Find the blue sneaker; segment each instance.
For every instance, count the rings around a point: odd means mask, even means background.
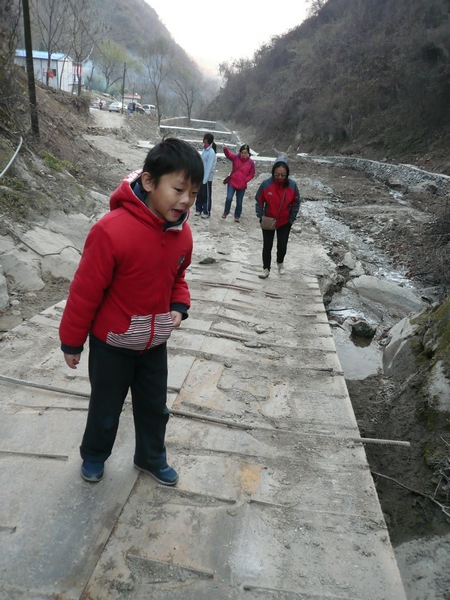
[[[103,478],[104,472],[104,463],[99,463],[91,462],[84,460],[81,467],[81,475],[83,479],[89,482],[99,482]]]
[[[165,467],[152,471],[143,468],[134,463],[134,466],[139,470],[148,474],[153,478],[160,484],[170,486],[174,485],[178,482],[179,478],[178,473],[171,467],[167,465]]]

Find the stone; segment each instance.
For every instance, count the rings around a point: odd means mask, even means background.
[[[198,264],[212,264],[216,262],[216,260],[212,257],[207,257],[198,262],[200,263]]]
[[[407,355],[409,361],[411,353],[409,341],[416,333],[418,326],[412,323],[409,317],[405,317],[390,329],[387,339],[388,342],[383,351],[383,365],[384,373],[389,376],[393,371],[398,363]]]
[[[365,274],[365,272],[361,262],[360,261],[356,261],[355,267],[351,270],[349,274],[351,278],[359,277]]]
[[[427,193],[436,194],[438,187],[434,182],[426,180],[423,181],[418,183],[413,186],[409,187],[408,191],[414,193]]]
[[[387,181],[387,185],[393,190],[406,191],[407,187],[404,181],[401,179],[393,177],[389,177]]]
[[[65,248],[73,247],[74,243],[71,239],[59,233],[41,227],[37,227],[28,231],[22,235],[22,241],[31,249],[41,256],[44,256],[61,252]],[[74,222],[72,226],[76,226]]]
[[[411,289],[399,286],[399,285],[381,278],[366,275],[362,275],[349,281],[346,285],[349,289],[354,289],[361,297],[366,298],[385,306],[395,307],[398,313],[405,317],[409,312],[419,311],[425,306],[419,295]]]
[[[2,265],[4,274],[12,278],[17,286],[24,291],[38,291],[43,289],[45,285],[41,277],[40,259],[38,255],[31,251],[17,247],[2,256]]]
[[[373,338],[376,332],[376,328],[363,319],[359,319],[352,324],[352,334],[359,337],[368,338]]]
[[[44,256],[41,262],[42,273],[48,273],[53,277],[71,280],[78,266],[80,259],[80,255],[78,251],[73,248],[64,248],[59,254]]]
[[[356,260],[352,253],[348,252],[344,255],[344,256],[342,260],[343,265],[351,270],[355,268],[356,264]]]
[[[428,379],[428,393],[432,401],[432,407],[441,412],[450,412],[450,380],[446,377],[442,361],[437,361],[432,370]]]
[[[0,265],[0,310],[3,310],[7,308],[9,304],[9,297],[6,279],[4,276],[2,269]]]

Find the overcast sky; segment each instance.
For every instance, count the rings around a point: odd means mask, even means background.
[[[301,23],[306,15],[308,0],[286,0],[280,3],[264,0],[226,0],[146,0],[149,5],[153,7],[175,40],[199,65],[213,74],[218,73],[218,65],[222,62],[242,57],[250,58],[256,49],[276,35],[282,34]]]

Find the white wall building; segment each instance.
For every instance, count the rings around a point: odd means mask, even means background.
[[[56,88],[71,93],[77,89],[77,73],[72,59],[67,55],[60,53],[52,53],[51,57],[49,73],[48,86]],[[45,84],[47,83],[48,55],[47,51],[33,51],[33,62],[35,79]],[[26,50],[16,50],[15,63],[22,67],[26,70]]]

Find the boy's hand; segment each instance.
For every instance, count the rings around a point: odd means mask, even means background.
[[[171,311],[171,317],[175,328],[179,327],[181,323],[182,319],[182,313],[181,313],[177,311]]]
[[[73,355],[64,353],[64,357],[67,365],[72,369],[76,369],[80,361],[81,354],[79,354]]]

